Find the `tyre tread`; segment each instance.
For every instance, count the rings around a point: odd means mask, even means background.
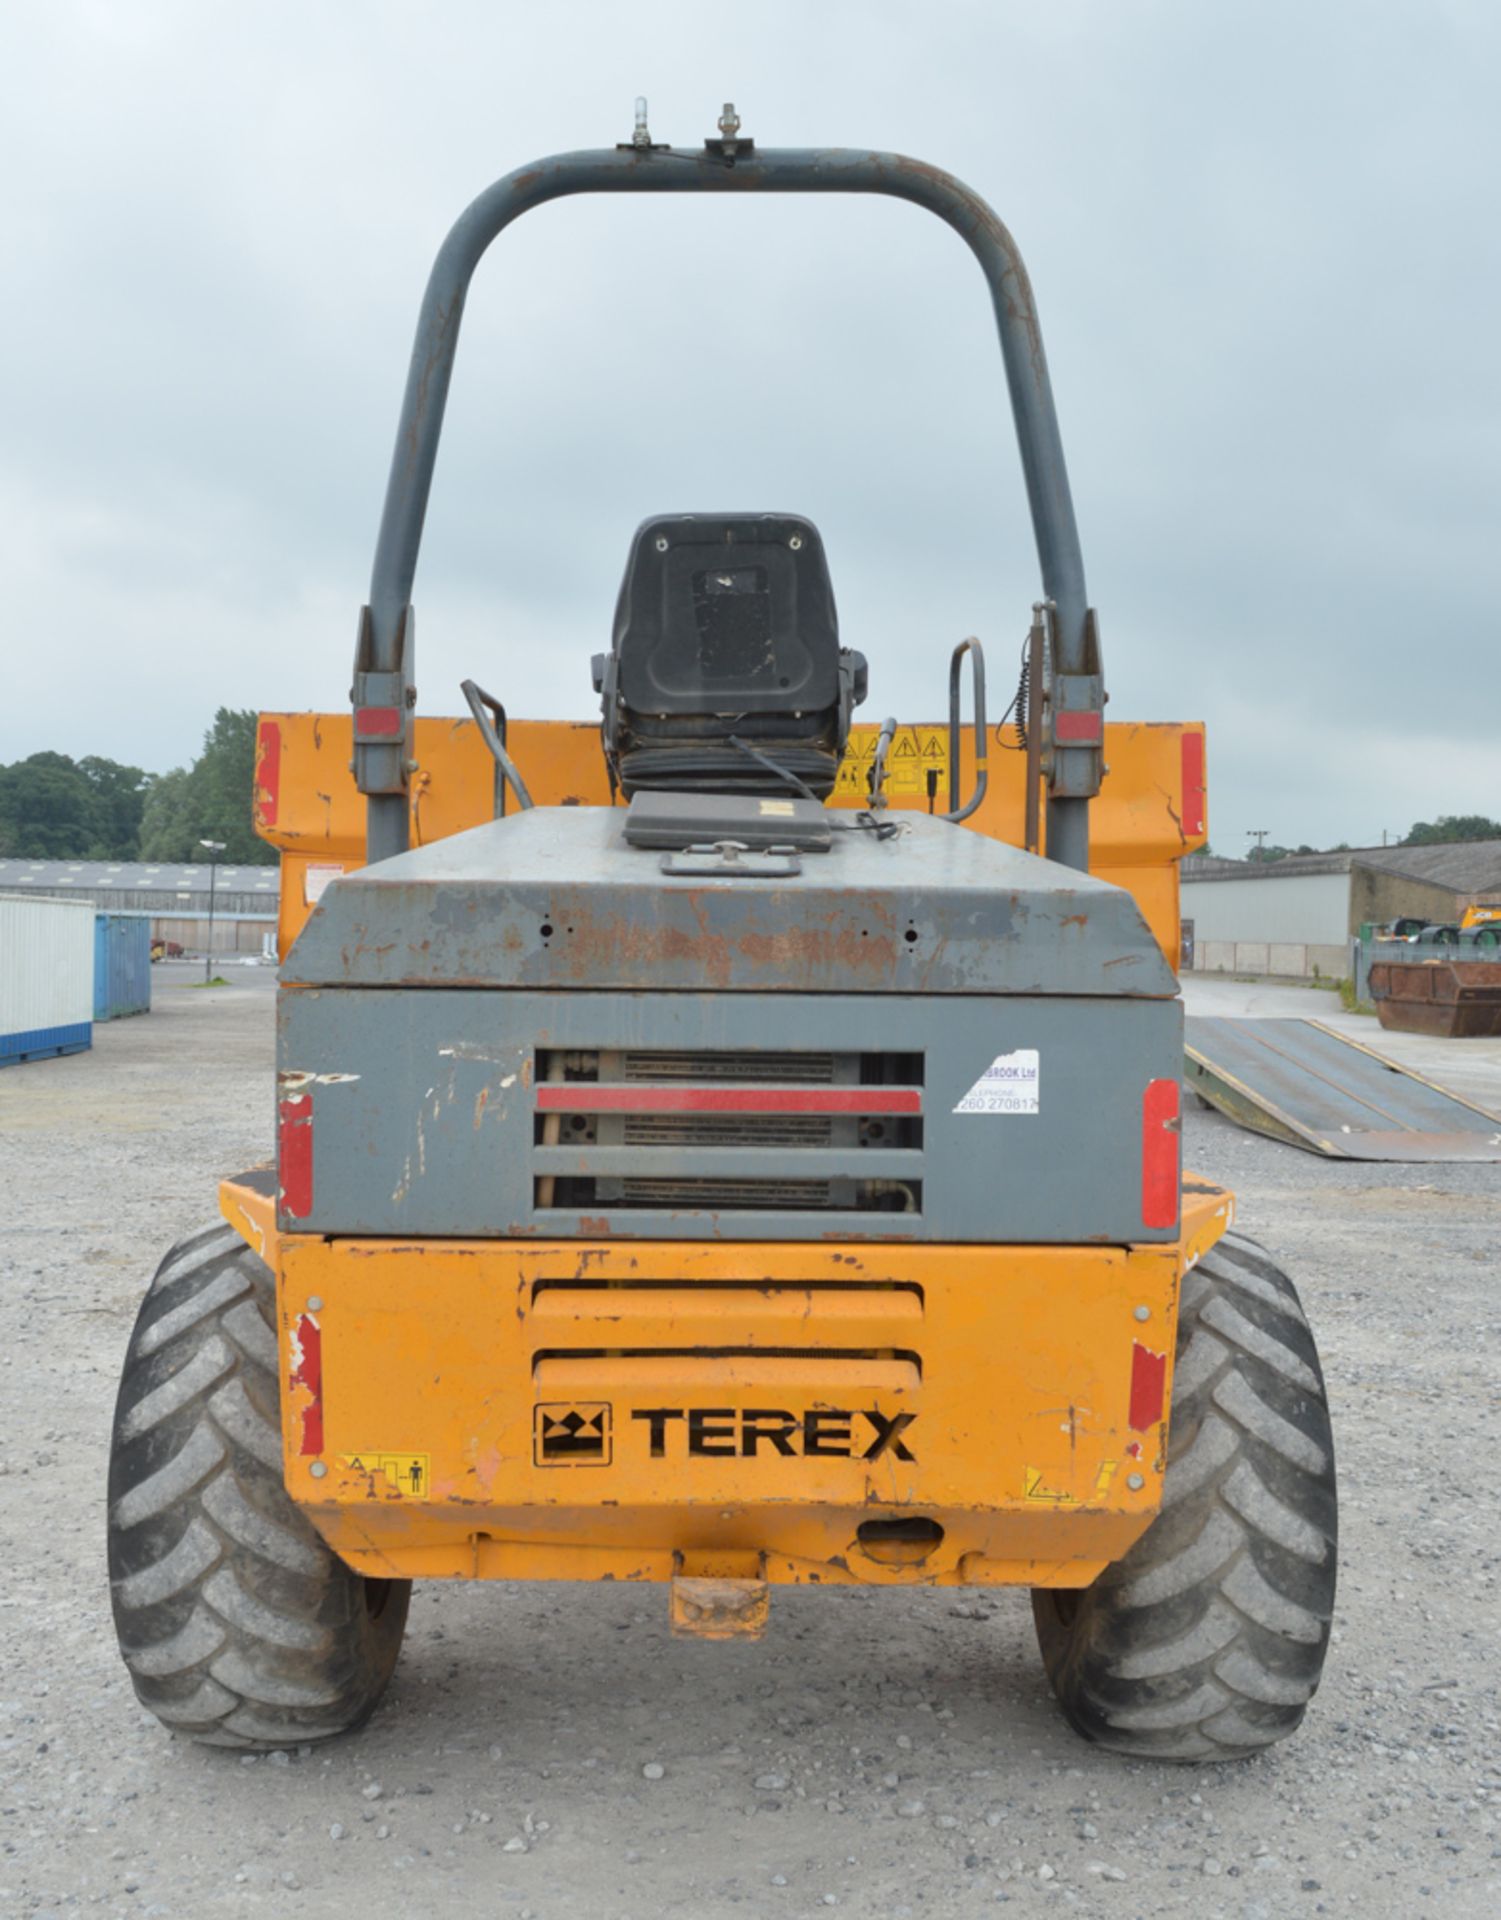
[[[273,1275],[232,1230],[220,1225],[191,1236],[167,1253],[146,1295],[127,1354],[116,1410],[108,1514],[112,1598],[121,1650],[139,1698],[172,1730],[210,1744],[261,1750],[326,1738],[357,1725],[373,1710],[394,1665],[406,1617],[409,1583],[369,1583],[340,1562],[287,1495],[283,1481]]]
[[[1049,1677],[1071,1723],[1090,1740],[1142,1758],[1193,1762],[1243,1757],[1262,1750],[1296,1729],[1320,1681],[1332,1620],[1336,1570],[1335,1470],[1326,1396],[1315,1346],[1293,1284],[1264,1249],[1240,1234],[1230,1234],[1199,1261],[1182,1288],[1162,1511],[1125,1558],[1065,1605],[1048,1589],[1034,1592],[1034,1611]]]

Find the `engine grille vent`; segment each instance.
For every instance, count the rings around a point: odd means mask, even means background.
[[[537,1060],[534,1195],[538,1211],[589,1210],[917,1212],[921,1210],[923,1057],[919,1054],[874,1052],[600,1050],[540,1053]]]
[[[798,1147],[815,1147],[831,1145],[833,1122],[829,1116],[692,1114],[680,1115],[625,1115],[622,1129],[624,1145],[750,1145]]]
[[[604,1060],[619,1061],[619,1077],[627,1082],[698,1081],[728,1081],[746,1084],[769,1083],[832,1084],[836,1077],[836,1057],[833,1053],[728,1051],[719,1052],[628,1051],[615,1056],[605,1055]]]
[[[621,1194],[617,1204],[640,1208],[771,1209],[805,1210],[829,1205],[830,1182],[756,1179],[738,1181],[705,1179],[679,1180],[628,1177],[620,1182]]]

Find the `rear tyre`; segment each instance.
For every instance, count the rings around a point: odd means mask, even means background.
[[[139,1699],[171,1730],[211,1744],[259,1751],[323,1739],[359,1725],[372,1711],[394,1669],[408,1610],[410,1582],[366,1580],[339,1561],[290,1499],[283,1484],[273,1275],[232,1230],[221,1224],[178,1243],[165,1257],[139,1314],[128,1351],[116,1406],[109,1477],[108,1551],[116,1632]]]
[[[1295,1731],[1319,1682],[1328,1642],[1336,1582],[1336,1484],[1328,1407],[1316,1349],[1291,1282],[1255,1242],[1229,1233],[1183,1278],[1162,1512],[1130,1552],[1083,1591],[1034,1589],[1034,1615],[1047,1674],[1068,1720],[1087,1740],[1140,1758],[1196,1762],[1248,1757]]]

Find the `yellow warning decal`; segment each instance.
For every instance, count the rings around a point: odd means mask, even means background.
[[[342,1464],[353,1471],[383,1475],[393,1491],[404,1497],[420,1498],[427,1496],[430,1479],[430,1455],[426,1453],[366,1451],[341,1455]]]
[[[946,778],[949,759],[947,737],[941,730],[932,727],[898,728],[887,755],[886,789],[889,794],[926,795],[930,773],[938,783]],[[867,796],[868,780],[880,730],[873,726],[852,727],[836,782],[836,794]]]
[[[1023,1492],[1026,1499],[1056,1505],[1078,1505],[1080,1497],[1066,1490],[1045,1486],[1041,1469],[1026,1466],[1023,1477]],[[1118,1461],[1106,1460],[1100,1467],[1091,1498],[1098,1500],[1104,1498],[1118,1467]]]

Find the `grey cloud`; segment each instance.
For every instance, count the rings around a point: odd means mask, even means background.
[[[696,143],[730,94],[764,143],[889,145],[945,164],[992,199],[1028,256],[1043,318],[1117,715],[1209,720],[1214,835],[1231,852],[1254,825],[1283,840],[1368,840],[1439,810],[1496,812],[1497,303],[1498,17],[1486,6],[890,4],[762,5],[754,18],[693,4],[199,8],[180,1],[122,9],[70,3],[5,16],[0,60],[13,86],[0,140],[11,196],[0,217],[14,295],[0,313],[7,386],[0,443],[13,691],[0,724],[0,758],[55,745],[166,766],[189,755],[215,704],[335,707],[343,696],[421,281],[448,221],[493,176],[542,152],[626,138],[633,94],[649,94],[656,137]],[[651,510],[791,505],[824,527],[847,636],[872,655],[874,709],[936,713],[948,646],[979,630],[1005,682],[1037,579],[984,289],[963,247],[913,209],[873,204],[651,205],[616,201],[541,209],[503,238],[476,278],[417,586],[424,706],[453,710],[459,676],[476,671],[519,712],[588,713],[587,659],[606,633],[630,528]]]

